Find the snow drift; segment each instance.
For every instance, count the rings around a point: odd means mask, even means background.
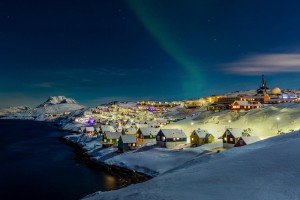
[[[249,200],[256,199],[272,200],[295,199],[300,199],[300,169],[299,171],[300,160],[298,148],[300,144],[300,131],[278,136],[253,144],[238,148],[234,148],[220,153],[214,153],[209,155],[196,157],[177,168],[171,170],[160,176],[143,183],[127,187],[119,190],[108,192],[98,192],[85,198],[89,200],[102,199],[108,200],[129,199],[146,200],[157,199],[170,199],[174,200],[191,199],[215,200],[216,199],[228,200],[241,199]]]

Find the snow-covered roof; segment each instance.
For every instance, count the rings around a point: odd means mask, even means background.
[[[111,126],[109,125],[102,125],[101,126],[100,125],[102,132],[109,131],[113,132],[114,131],[116,130]]]
[[[246,137],[242,136],[241,139],[243,139],[243,140],[246,144],[250,144],[261,140],[259,137],[255,136],[250,136]]]
[[[121,135],[120,137],[123,143],[136,143],[136,137],[132,135]]]
[[[172,138],[176,137],[177,138],[186,138],[186,137],[185,133],[181,130],[177,129],[162,129],[160,130],[166,138]]]
[[[85,127],[85,130],[88,131],[94,131],[94,127]]]
[[[257,106],[261,106],[263,105],[259,102],[252,103],[247,101],[234,101],[237,102],[239,105],[244,106],[251,106],[255,105]]]
[[[113,132],[108,131],[104,132],[105,137],[108,139],[117,139],[123,134],[120,132]]]
[[[243,132],[241,128],[229,128],[227,129],[235,138],[240,137],[242,136],[242,132]]]
[[[135,128],[124,128],[123,131],[126,135],[129,135],[136,134],[136,132],[137,132]]]
[[[156,136],[160,129],[158,128],[140,128],[141,133],[144,135],[151,135],[149,134],[154,135]]]
[[[204,138],[209,137],[210,133],[209,133],[205,130],[194,130],[194,131],[199,138]]]

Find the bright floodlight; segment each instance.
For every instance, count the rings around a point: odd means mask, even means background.
[[[280,117],[275,118],[279,121],[280,119]]]

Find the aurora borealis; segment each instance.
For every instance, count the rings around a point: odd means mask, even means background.
[[[165,0],[138,1],[132,0],[100,1],[90,0],[38,2],[32,1],[11,0],[0,2],[0,62],[1,66],[0,81],[0,107],[23,105],[35,106],[49,96],[63,95],[74,98],[80,102],[90,106],[114,100],[173,100],[194,98],[214,94],[220,94],[237,90],[255,89],[260,83],[260,75],[264,73],[271,87],[290,88],[297,88],[300,82],[298,78],[300,67],[299,37],[300,31],[299,25],[300,15],[298,11],[300,3],[294,0],[287,2],[280,0],[270,2],[252,1],[227,1],[211,0],[207,1],[191,0],[184,1],[178,0],[171,1]]]

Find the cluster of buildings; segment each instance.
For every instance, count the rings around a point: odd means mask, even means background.
[[[263,105],[271,104],[275,104],[288,102],[292,102],[299,101],[300,99],[297,95],[287,92],[283,92],[277,87],[270,90],[267,86],[267,82],[264,78],[264,75],[262,75],[262,83],[260,87],[256,90],[256,94],[251,96],[250,95],[242,94],[234,96],[214,96],[216,98],[206,97],[212,99],[211,104],[207,105],[207,110],[219,112],[228,109],[232,111],[246,111],[263,107]]]
[[[187,143],[187,136],[182,130],[176,129],[164,129],[163,126],[176,120],[171,118],[165,118],[163,114],[170,111],[171,107],[179,106],[182,108],[194,108],[206,106],[208,111],[212,111],[219,112],[224,110],[228,110],[238,112],[261,108],[265,104],[281,103],[285,102],[298,101],[299,97],[296,95],[282,92],[279,88],[268,89],[266,81],[262,75],[262,84],[256,91],[256,95],[243,94],[227,96],[218,96],[214,95],[198,99],[176,102],[142,101],[130,106],[121,106],[118,104],[113,104],[106,106],[98,106],[92,109],[84,111],[80,117],[74,117],[72,121],[87,124],[87,126],[80,127],[78,131],[91,136],[93,135],[102,136],[102,143],[103,147],[115,146],[122,152],[135,149],[144,144],[155,144],[160,147],[170,148]],[[261,140],[257,137],[253,137],[246,133],[240,129],[232,128],[228,128],[221,137],[217,138],[222,140],[224,148],[243,146]],[[214,135],[204,130],[197,129],[190,133],[190,141],[192,147],[214,142],[215,138]]]

